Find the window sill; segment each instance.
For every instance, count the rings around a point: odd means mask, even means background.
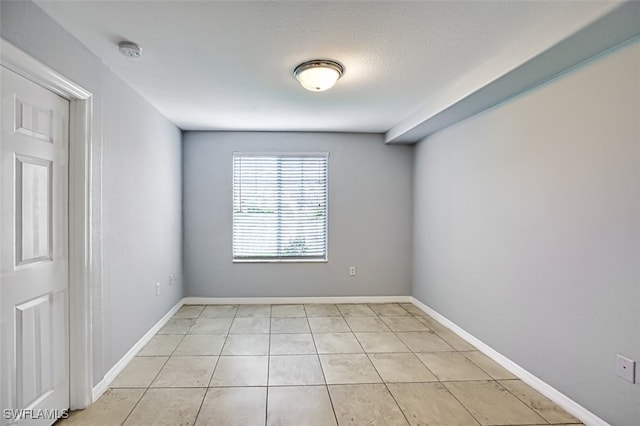
[[[232,262],[235,263],[328,263],[328,259],[323,259],[233,259]]]

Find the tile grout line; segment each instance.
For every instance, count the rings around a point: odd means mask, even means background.
[[[138,400],[129,413],[120,425],[124,425],[129,418],[138,406],[144,397],[148,392],[151,388],[151,386],[167,363],[171,356],[169,355],[166,360],[156,374],[144,391]],[[179,345],[184,339],[191,327],[190,325],[189,327],[183,336],[180,342],[173,350],[171,354],[173,354]],[[158,336],[158,331],[154,336]],[[114,388],[109,388],[112,389]]]
[[[138,400],[134,405],[131,410],[122,422],[121,425],[124,425],[129,418],[133,412],[138,406],[143,398],[146,394],[149,389],[150,388],[146,387],[141,395]]]
[[[269,310],[269,330],[268,339],[267,362],[267,372],[266,370],[267,377],[266,386],[265,405],[264,422],[265,426],[266,426],[268,421],[269,397],[270,374],[271,352],[271,324],[273,305],[270,305]]]
[[[449,389],[446,385],[448,383],[455,383],[480,382],[484,383],[493,382],[507,391],[508,394],[512,395],[521,402],[528,408],[532,411],[548,424],[552,424],[534,409],[511,393],[511,392],[499,383],[498,380],[492,378],[491,380],[450,380],[441,382],[449,393],[474,417],[479,424],[482,424],[471,412],[464,403],[457,398]],[[541,424],[537,422],[535,423],[527,423],[533,425],[537,425]],[[573,423],[563,423],[568,425],[575,424]],[[555,423],[558,424],[564,424],[562,423]]]
[[[206,388],[201,402],[194,418],[193,423],[195,425],[197,421],[205,401],[209,392],[211,382],[216,368],[219,361],[220,355],[216,359],[216,361],[212,370],[210,378]],[[207,305],[206,304],[198,317],[199,319],[206,309]],[[225,340],[220,350],[220,354],[223,348],[226,341],[226,335]]]
[[[448,342],[441,336],[439,335],[437,331],[432,329],[421,321],[419,322],[428,328],[455,350],[451,351],[433,351],[428,353],[449,352],[454,352],[459,353],[484,373],[492,379],[489,381],[493,381],[526,405],[530,409],[546,422],[549,424],[549,421],[540,414],[534,409],[515,395],[508,389],[503,386],[486,371],[463,353],[465,352],[478,351],[475,347],[470,351],[459,350]],[[418,358],[431,373],[437,378],[439,383],[443,386],[447,393],[453,397],[469,414],[478,424],[482,424],[479,419],[474,416],[470,409],[457,398],[449,389],[445,383],[452,382],[488,381],[487,380],[469,380],[443,381],[434,373],[429,368],[422,359]],[[420,320],[416,317],[424,316],[422,315],[412,315],[418,322]],[[415,354],[413,350],[407,346],[408,349]]]
[[[382,376],[373,362],[369,356],[369,353],[365,352],[367,358],[380,378],[387,391],[396,405],[398,409],[403,416],[408,425],[412,424],[411,423],[408,418],[406,414],[391,391],[388,385],[388,382],[383,379]],[[396,334],[391,330],[396,338],[398,338]],[[408,346],[407,349],[411,349]],[[388,327],[386,323],[384,324]],[[385,322],[382,319],[380,320]]]
[[[404,342],[397,334],[397,332],[403,332],[391,329],[392,332],[397,339],[401,341],[410,352],[427,370],[432,376],[436,378],[439,383],[441,381],[439,377],[424,363],[422,359],[421,359],[417,356],[415,351],[414,351],[406,344]],[[430,330],[427,326],[423,324],[427,329],[428,330]],[[410,316],[414,319],[415,319],[413,315]]]
[[[439,382],[449,395],[450,395],[461,405],[478,424],[478,425],[482,425],[482,422],[477,418],[476,417],[466,405],[462,403],[458,397],[454,394],[450,390],[446,385],[447,382],[439,381]]]
[[[533,407],[528,403],[522,399],[520,398],[513,392],[501,383],[500,382],[499,380],[506,380],[504,379],[494,379],[497,385],[504,389],[511,395],[517,399],[530,409],[546,422],[548,423],[546,424],[551,424],[551,422]],[[563,423],[558,423],[561,424]]]
[[[331,394],[329,391],[329,385],[327,382],[326,375],[320,357],[315,340],[315,337],[311,329],[311,324],[310,326],[309,318],[307,314],[306,309],[303,303],[303,308],[305,311],[305,317],[307,321],[316,353],[315,354],[319,364],[323,376],[324,384],[331,407],[336,424],[336,425],[340,424],[338,422],[337,415]]]
[[[481,423],[460,399],[458,399],[448,387],[448,383],[462,383],[477,382],[494,383],[529,409],[547,424],[552,423],[532,406],[502,384],[499,380],[520,380],[516,377],[504,379],[495,378],[465,354],[478,350],[474,347],[462,350],[453,346],[435,330],[429,327],[429,322],[419,320],[425,315],[414,315],[402,306],[398,304],[409,315],[381,315],[371,308],[370,304],[353,304],[365,306],[373,312],[373,316],[367,315],[366,317],[377,318],[389,328],[389,332],[405,346],[408,352],[380,352],[380,354],[411,354],[420,361],[420,365],[432,374],[436,381],[416,382],[385,382],[371,358],[377,352],[367,352],[347,319],[355,316],[349,315],[345,316],[336,303],[331,305],[337,309],[339,316],[346,324],[347,328],[354,337],[362,352],[341,352],[329,353],[324,355],[352,355],[364,353],[398,408],[408,423],[408,418],[389,387],[389,383],[406,384],[412,383],[439,384],[476,422]],[[425,353],[437,354],[443,352],[459,353],[469,362],[489,377],[489,379],[471,380],[441,380],[416,354]],[[427,330],[406,330],[410,332],[432,332],[450,346],[452,350],[416,352],[397,334],[405,331],[393,329],[383,320],[387,317],[401,317],[412,318],[420,323]],[[143,389],[142,393],[120,425],[124,425],[131,417],[149,391],[153,389],[196,389],[201,387],[189,386],[165,387],[152,388],[152,386],[168,363],[175,354],[178,348],[185,340],[196,321],[202,317],[208,305],[204,305],[198,316],[192,319],[193,323],[189,326],[184,334],[180,334],[181,338],[146,387],[133,389]],[[203,407],[208,394],[211,389],[212,380],[229,337],[232,326],[238,314],[238,305],[233,305],[235,309],[211,374],[208,386],[204,386],[205,391],[199,407],[194,418],[195,425]],[[331,394],[324,369],[316,343],[316,334],[324,334],[313,332],[305,304],[300,304],[305,314],[305,318],[324,380],[324,386],[328,395],[335,421],[338,423],[337,414]],[[272,323],[273,305],[269,305],[268,343],[267,354],[267,373],[265,411],[265,426],[268,421],[268,411],[270,380],[270,369],[272,336],[273,332]],[[380,383],[343,383],[336,386],[363,385],[374,385]],[[219,386],[223,388],[238,388],[238,386]],[[163,357],[167,355],[150,355],[150,357]],[[153,337],[161,336],[158,331]],[[370,333],[382,333],[382,331],[373,331]],[[258,385],[242,387],[263,387]],[[326,333],[339,333],[332,330]],[[308,384],[298,386],[317,386]],[[110,387],[109,389],[127,389]],[[297,333],[282,333],[286,334],[299,334]],[[575,424],[565,422],[561,424]],[[225,317],[213,317],[219,319]],[[216,334],[204,334],[210,336]],[[136,355],[142,357],[146,355]]]
[[[479,425],[483,424],[471,411],[464,403],[455,396],[445,384],[449,381],[444,381],[440,380],[438,376],[437,376],[432,372],[442,386],[446,391],[450,395],[460,404]],[[424,325],[431,330],[454,349],[454,351],[445,351],[450,352],[460,353],[462,352],[449,343],[436,332],[438,331],[430,329],[426,324]],[[424,362],[419,358],[422,363],[428,368]],[[491,377],[488,373],[484,373]],[[483,372],[485,371],[481,369]]]
[[[453,382],[470,382],[474,381],[489,382],[493,381],[522,402],[536,414],[549,424],[546,418],[545,418],[532,407],[512,393],[510,390],[500,384],[497,379],[496,379],[472,360],[465,355],[464,352],[468,352],[479,351],[474,347],[470,350],[460,350],[455,347],[440,335],[437,331],[430,328],[424,322],[420,321],[425,326],[452,347],[453,351],[432,351],[427,353],[454,352],[459,353],[466,359],[488,376],[491,380],[456,380],[442,381],[432,372],[439,382],[445,389],[475,420],[480,424],[481,424],[480,420],[475,417],[468,407],[453,394],[446,385],[446,383]],[[415,319],[419,321],[418,317],[424,317],[424,315],[412,315]],[[418,358],[425,366],[430,371],[431,371],[422,359]],[[416,353],[409,348],[414,354]]]
[[[220,362],[220,358],[223,356],[222,354],[228,338],[230,333],[230,330],[237,315],[238,307],[237,305],[232,305],[236,307],[234,314],[232,318],[226,333],[224,336],[224,340],[221,347],[212,372],[207,388],[210,388],[212,383],[215,372]],[[214,306],[213,304],[208,306]],[[207,304],[204,308],[206,309]],[[223,318],[225,317],[220,317]]]
[[[447,343],[452,347],[453,351],[432,351],[426,353],[433,353],[450,352],[459,353],[466,359],[488,376],[491,380],[454,380],[444,381],[440,380],[434,372],[429,369],[422,359],[418,358],[425,366],[438,380],[452,397],[458,401],[469,414],[479,423],[481,423],[471,412],[448,388],[444,383],[451,382],[487,381],[493,381],[519,400],[535,413],[549,424],[549,421],[539,413],[536,409],[532,407],[508,389],[502,385],[499,381],[486,371],[479,365],[465,355],[465,352],[472,352],[476,351],[479,352],[475,347],[471,350],[459,350]],[[442,339],[442,337],[438,335],[437,331],[431,329],[425,324],[419,321],[430,330],[432,331]],[[411,314],[412,317],[417,320],[419,315],[415,315]],[[415,354],[417,353],[407,346],[410,351]],[[399,336],[397,336],[396,331],[393,331],[396,336],[401,340]]]
[[[432,371],[429,368],[424,362],[423,360],[416,356],[416,352],[412,350],[409,346],[405,344],[410,353],[414,355],[420,362],[438,381],[432,382],[411,382],[414,383],[424,383],[429,384],[434,383],[439,384],[462,406],[464,410],[468,412],[471,417],[480,425],[481,423],[461,401],[449,390],[444,382]],[[384,383],[392,397],[396,403],[407,420],[408,422],[406,415],[395,398],[388,386],[388,382],[385,381]],[[397,333],[402,331],[390,329],[394,336],[404,343]],[[415,315],[409,313],[413,319],[418,320]],[[419,321],[422,324],[429,330],[431,330],[427,325]],[[462,352],[453,347],[454,351],[452,352]],[[491,377],[488,373],[484,373]],[[427,352],[430,353],[435,353],[433,352]]]

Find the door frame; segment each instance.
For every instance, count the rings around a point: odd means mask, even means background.
[[[93,158],[100,158],[99,147],[92,138],[93,112],[93,94],[74,82],[50,68],[0,37],[0,65],[57,94],[68,100],[70,104],[69,119],[69,241],[68,249],[69,271],[68,303],[69,309],[69,363],[74,368],[69,368],[70,390],[70,409],[83,409],[92,403],[93,371],[92,336],[92,289],[99,292],[101,287],[100,267],[101,257],[101,230],[100,219],[101,189],[100,163]]]

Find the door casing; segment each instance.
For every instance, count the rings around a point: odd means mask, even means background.
[[[101,168],[99,162],[93,161],[95,153],[99,153],[100,145],[92,139],[92,126],[93,94],[74,82],[43,64],[4,39],[0,38],[0,65],[69,100],[70,104],[69,143],[69,320],[70,392],[70,409],[83,409],[92,403],[93,373],[92,334],[92,291],[101,291],[101,219],[99,214],[101,207]]]

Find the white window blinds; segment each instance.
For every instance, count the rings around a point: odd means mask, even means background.
[[[327,245],[328,153],[314,154],[264,154],[234,153],[233,160],[233,259],[238,261],[247,260],[327,260]]]

